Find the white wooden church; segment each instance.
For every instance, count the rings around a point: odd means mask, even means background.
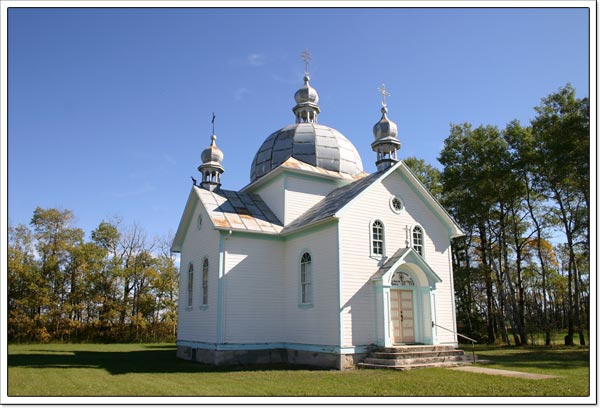
[[[388,118],[384,89],[380,120],[374,125],[372,146],[378,172],[367,174],[363,170],[361,157],[353,144],[337,130],[319,123],[318,95],[306,73],[303,86],[295,93],[295,123],[276,131],[266,138],[255,155],[250,172],[250,183],[238,192],[222,188],[223,152],[217,147],[215,134],[209,147],[202,152],[200,166],[201,180],[192,186],[171,250],[181,254],[177,357],[213,364],[288,362],[343,369],[352,367],[377,346],[386,347],[402,344],[457,345],[450,240],[462,234],[461,229],[397,156],[400,146],[396,124]]]

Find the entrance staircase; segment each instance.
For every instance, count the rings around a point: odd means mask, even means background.
[[[404,345],[399,346],[379,348],[373,352],[357,366],[361,368],[383,368],[401,370],[406,370],[419,368],[460,366],[473,363],[466,355],[463,350],[457,349],[451,346],[437,345]]]

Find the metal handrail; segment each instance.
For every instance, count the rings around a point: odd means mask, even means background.
[[[472,345],[472,359],[474,364],[476,362],[476,358],[474,350],[474,344],[478,342],[477,341],[473,339],[459,333],[453,330],[451,330],[437,324],[433,321],[432,322],[432,327],[434,326],[438,327],[455,334],[458,336],[470,341]]]

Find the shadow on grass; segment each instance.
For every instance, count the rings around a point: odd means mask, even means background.
[[[151,346],[145,346],[148,350],[120,351],[89,351],[71,350],[67,347],[60,350],[31,349],[36,354],[14,353],[8,355],[7,363],[8,367],[17,367],[42,369],[47,368],[88,368],[103,369],[114,375],[132,373],[193,373],[258,371],[323,370],[314,367],[284,364],[241,365],[229,366],[215,366],[177,359],[175,346]]]
[[[516,367],[526,367],[548,369],[574,369],[578,368],[589,367],[590,363],[589,349],[576,349],[570,350],[562,348],[558,349],[530,348],[497,348],[499,349],[481,350],[477,350],[476,353],[479,357],[491,360],[493,363]]]

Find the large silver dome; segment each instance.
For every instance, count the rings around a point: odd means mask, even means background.
[[[362,160],[356,148],[343,134],[332,128],[314,123],[297,123],[285,127],[271,134],[264,142],[254,157],[251,169],[251,181],[253,182],[277,167],[291,157],[317,167],[354,176],[363,172]]]

